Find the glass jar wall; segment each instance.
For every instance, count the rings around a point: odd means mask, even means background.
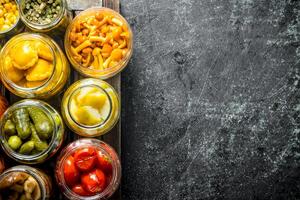
[[[49,37],[43,34],[31,33],[24,33],[16,36],[9,40],[2,49],[0,55],[0,60],[1,78],[3,83],[8,90],[18,96],[25,98],[48,98],[58,93],[64,86],[69,76],[70,71],[68,61],[59,46]]]

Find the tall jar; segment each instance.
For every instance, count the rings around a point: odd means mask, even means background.
[[[44,162],[55,154],[61,146],[64,140],[64,125],[62,120],[58,112],[52,107],[48,104],[44,102],[38,100],[34,100],[26,99],[27,100],[22,100],[14,104],[6,110],[6,111],[2,116],[0,124],[1,131],[0,135],[1,143],[2,148],[7,155],[18,162],[26,164],[35,164]],[[33,138],[33,134],[32,130],[29,136],[25,139],[21,138],[16,120],[25,120],[21,122],[23,127],[26,120],[24,117],[24,113],[15,115],[15,111],[22,109],[36,109],[36,108],[43,112],[44,117],[40,114],[36,114],[35,118],[40,118],[37,120],[42,120],[46,116],[49,121],[52,127],[51,137],[46,140],[40,138],[41,141],[47,142],[47,147],[37,151],[37,143],[40,142]],[[30,153],[24,154],[20,153],[21,146],[29,141],[34,141],[34,146]],[[10,138],[18,136],[21,140],[21,145],[17,148],[13,149],[9,142]],[[17,129],[14,131],[7,132],[7,123],[9,119],[11,124],[12,122]],[[28,123],[32,123],[36,127],[38,126],[36,121],[32,120],[33,118],[31,114],[30,117],[31,121]],[[39,126],[45,126],[45,121],[39,121]],[[35,131],[38,131],[37,127]],[[19,119],[14,119],[17,117]]]
[[[35,168],[23,165],[18,165],[20,166],[15,166],[6,170],[0,177],[0,199],[23,199],[26,195],[26,191],[32,191],[28,194],[30,198],[24,198],[27,199],[46,200],[50,199],[52,191],[52,185],[50,177],[40,170]],[[19,190],[10,190],[10,187],[19,188]]]
[[[3,42],[8,38],[14,35],[20,33],[23,29],[24,31],[24,25],[21,20],[20,15],[20,13],[18,7],[18,1],[16,0],[10,0],[10,2],[1,1],[0,6],[3,6],[3,7],[0,8],[1,12],[3,13],[4,5],[3,4],[7,3],[11,3],[13,6],[13,8],[10,8],[10,11],[14,13],[15,19],[14,23],[10,24],[10,26],[8,29],[4,30],[1,30],[0,28],[0,40]],[[4,19],[3,17],[2,15],[2,19]],[[5,23],[4,21],[1,23]],[[7,11],[8,10],[4,11],[7,12]]]
[[[36,98],[45,99],[53,96],[60,92],[68,80],[70,70],[68,62],[63,52],[57,44],[49,37],[45,35],[36,33],[22,33],[9,40],[2,49],[0,53],[0,60],[1,78],[3,83],[8,90],[14,94],[23,98]]]
[[[47,14],[47,10],[49,10],[49,6],[48,1],[41,1],[41,3],[36,2],[37,6],[38,4],[38,9],[42,8],[41,10],[37,10],[34,8],[30,7],[30,3],[27,2],[30,0],[20,0],[19,7],[20,12],[20,16],[23,22],[27,27],[33,31],[38,32],[45,33],[51,36],[60,36],[64,34],[68,26],[72,19],[72,15],[71,11],[68,10],[68,6],[66,0],[53,0],[52,3],[56,5],[52,7],[56,10],[59,6],[60,9],[55,14],[51,13]],[[39,23],[35,20],[33,19],[41,20],[45,15],[47,19],[47,17],[52,16],[48,21],[43,21]],[[32,14],[27,8],[37,11],[38,16],[31,16]],[[55,15],[57,17],[52,17]]]
[[[119,98],[117,93],[111,85],[104,81],[97,79],[89,78],[80,80],[71,85],[64,94],[61,107],[62,111],[62,115],[66,123],[71,130],[80,135],[86,137],[96,137],[104,134],[111,130],[114,127],[118,120],[120,115],[120,105]]]
[[[77,200],[94,200],[109,199],[118,188],[121,178],[121,164],[118,156],[114,149],[110,146],[104,142],[96,139],[80,139],[73,142],[63,149],[58,158],[56,166],[55,173],[56,180],[62,192],[68,199]],[[86,179],[86,174],[94,173],[92,172],[97,168],[104,172],[104,178],[106,183],[106,187],[100,192],[92,193],[87,193],[86,188],[89,186],[83,184],[91,184],[91,182],[79,181]],[[89,158],[90,161],[93,160],[98,163],[93,165],[94,167],[87,172],[83,172],[78,169],[76,165],[78,152],[84,152],[85,156],[87,154],[86,150],[91,151],[89,150],[94,149],[97,153],[97,155],[93,155]],[[110,170],[109,174],[104,170],[103,166],[99,165],[99,155],[103,157],[110,162]],[[91,177],[94,180],[99,181],[97,174],[95,178],[93,174]],[[97,187],[102,183],[98,182],[99,185],[95,185]],[[81,186],[83,189],[78,190]],[[88,188],[93,190],[93,187]],[[94,156],[98,158],[93,159]],[[85,162],[84,159],[80,161]],[[72,167],[74,165],[75,169]],[[75,170],[77,169],[80,171]]]

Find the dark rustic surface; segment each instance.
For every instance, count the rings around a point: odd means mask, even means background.
[[[300,102],[300,62],[300,1],[294,0],[168,0],[161,1],[144,0],[121,0],[121,13],[129,20],[135,35],[135,43],[134,54],[128,67],[122,74],[122,146],[123,176],[122,195],[124,200],[203,199],[300,199]]]

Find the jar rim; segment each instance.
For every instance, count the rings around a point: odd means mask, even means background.
[[[4,171],[0,176],[0,180],[8,176],[10,173],[21,172],[25,173],[33,177],[37,182],[40,188],[41,194],[41,199],[45,199],[46,194],[46,190],[42,182],[43,182],[41,178],[36,172],[39,169],[36,169],[32,167],[24,165],[18,165],[13,167],[12,167]]]
[[[28,26],[31,28],[40,30],[47,29],[51,28],[55,26],[60,22],[63,17],[66,10],[67,4],[65,0],[60,0],[61,2],[61,9],[59,13],[59,16],[54,20],[49,23],[45,24],[40,24],[34,23],[30,21],[25,17],[25,13],[24,13],[22,8],[20,7],[24,6],[25,2],[25,0],[20,0],[20,3],[18,5],[21,20]]]
[[[74,123],[75,123],[79,126],[87,129],[91,129],[98,128],[104,125],[110,117],[112,113],[112,102],[111,98],[107,92],[101,87],[100,86],[95,84],[90,84],[92,85],[80,85],[79,87],[75,87],[72,89],[74,89],[70,95],[70,98],[68,98],[68,111],[70,114],[70,116]],[[109,109],[109,113],[105,119],[101,123],[94,125],[90,126],[82,124],[76,121],[74,117],[70,111],[71,109],[71,103],[73,99],[75,94],[79,92],[80,92],[81,88],[82,89],[87,87],[96,87],[96,88],[101,90],[101,92],[103,92],[108,99],[109,100],[109,104],[110,108]]]
[[[56,69],[56,63],[55,48],[57,48],[56,44],[50,40],[51,38],[44,34],[40,33],[32,33],[26,32],[17,35],[13,37],[5,44],[1,50],[0,54],[1,60],[1,72],[0,72],[3,76],[2,77],[5,81],[6,82],[15,89],[22,91],[31,92],[29,91],[36,90],[40,90],[47,86],[50,83],[54,76]],[[8,54],[7,49],[12,42],[17,42],[13,40],[16,40],[25,41],[24,37],[26,37],[26,42],[27,41],[32,40],[37,40],[42,43],[47,44],[47,47],[49,47],[52,55],[53,56],[53,60],[52,65],[53,63],[53,69],[49,78],[40,85],[36,87],[27,88],[25,87],[20,86],[8,78],[7,73],[5,68],[5,64],[2,63],[6,61],[3,57],[5,53],[6,56]]]
[[[133,53],[133,34],[130,26],[127,20],[119,13],[109,8],[96,6],[87,9],[78,14],[72,21],[67,28],[64,40],[64,44],[67,56],[74,67],[82,74],[89,77],[94,77],[106,79],[111,77],[118,73],[124,69],[126,65],[126,61],[128,61],[131,57]],[[92,69],[84,67],[73,59],[73,57],[70,52],[71,45],[70,44],[69,39],[69,35],[71,31],[71,29],[74,23],[78,21],[81,17],[88,13],[94,11],[108,11],[113,13],[122,19],[123,22],[125,22],[127,28],[130,35],[130,48],[128,48],[128,51],[124,57],[113,66],[102,70]],[[93,72],[98,73],[104,73],[103,75],[97,76],[93,76],[89,74]],[[122,62],[124,66],[120,67],[119,66]],[[110,73],[104,74],[107,72],[112,72]],[[88,73],[84,72],[87,71]]]
[[[4,31],[0,31],[0,34],[4,34],[9,32],[16,27],[20,20],[21,20],[19,6],[18,9],[19,15],[17,19],[17,20],[14,24],[14,25],[9,28],[9,29]],[[17,1],[18,0],[13,0],[16,4],[17,7],[19,5]]]
[[[58,114],[56,110],[47,103],[39,100],[29,99],[25,99],[15,103],[7,109],[4,113],[1,118],[0,127],[1,132],[0,137],[1,141],[1,145],[3,149],[7,154],[10,157],[14,159],[23,163],[33,164],[35,163],[39,163],[38,161],[39,159],[44,157],[44,155],[49,154],[50,156],[51,151],[52,151],[56,144],[55,139],[59,131],[57,127],[57,124],[55,120],[50,112],[56,112],[56,114]],[[7,143],[7,139],[4,135],[4,131],[3,130],[5,123],[7,120],[6,119],[10,113],[14,111],[15,109],[24,107],[29,106],[29,105],[38,107],[43,110],[43,111],[47,116],[49,118],[55,129],[53,129],[53,134],[50,142],[49,143],[48,148],[36,154],[32,155],[27,155],[21,154],[11,149]]]
[[[112,173],[112,178],[109,184],[101,193],[90,196],[84,196],[84,200],[97,200],[108,196],[111,189],[113,194],[118,187],[120,183],[121,177],[121,166],[119,157],[115,150],[108,144],[103,141],[97,139],[91,138],[83,138],[74,141],[66,146],[61,152],[57,159],[56,169],[55,176],[57,181],[64,192],[64,195],[67,195],[68,197],[72,196],[78,199],[82,199],[83,197],[73,192],[70,188],[66,183],[63,172],[63,167],[66,159],[76,151],[76,150],[87,147],[93,147],[100,151],[110,158],[112,165],[113,172]],[[61,173],[57,173],[58,170]]]

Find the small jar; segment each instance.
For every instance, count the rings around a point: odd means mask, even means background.
[[[89,78],[87,79],[83,79],[76,82],[69,87],[63,96],[61,108],[62,110],[62,115],[66,123],[71,130],[80,135],[86,137],[96,137],[104,134],[111,130],[114,127],[118,120],[120,115],[120,104],[118,95],[114,88],[106,82],[98,79]]]
[[[20,166],[15,166],[6,170],[1,176],[0,174],[0,199],[10,199],[6,194],[11,186],[8,186],[12,183],[14,186],[14,182],[18,186],[14,188],[18,188],[20,189],[19,193],[17,192],[10,193],[9,195],[12,195],[13,199],[22,199],[21,196],[25,196],[25,191],[24,194],[22,190],[28,190],[32,186],[34,187],[33,190],[30,195],[33,199],[42,200],[46,200],[50,199],[52,191],[52,185],[50,177],[40,170],[35,168],[23,165],[18,165]],[[25,183],[29,187],[24,187]],[[28,184],[29,182],[33,183],[32,185]]]
[[[94,7],[86,10],[77,15],[69,25],[65,35],[65,48],[67,56],[75,69],[84,76],[103,79],[103,80],[112,77],[122,71],[127,65],[133,53],[133,35],[130,26],[124,17],[117,12],[108,8],[100,7]]]
[[[18,1],[16,0],[10,0],[9,4],[10,3],[12,3],[15,11],[12,10],[12,8],[10,8],[12,12],[14,12],[16,19],[14,23],[8,29],[4,30],[1,30],[0,28],[0,38],[2,41],[7,39],[12,36],[19,33],[24,30],[24,26],[25,27],[20,18],[20,13],[18,7]],[[5,6],[1,4],[5,4],[8,2],[4,2],[4,1],[0,3],[0,6]],[[0,11],[3,12],[3,10],[1,10],[5,7],[1,7],[3,8],[0,8]],[[4,21],[3,22],[4,24]]]
[[[64,125],[62,120],[58,112],[52,107],[48,104],[44,102],[38,100],[34,100],[26,99],[27,100],[22,100],[16,103],[9,107],[3,115],[0,122],[1,134],[0,132],[1,145],[5,153],[10,157],[18,162],[26,164],[35,164],[44,162],[55,154],[61,146],[64,140]],[[35,107],[41,110],[47,116],[50,121],[52,125],[52,137],[47,140],[48,147],[44,149],[39,151],[34,152],[36,149],[36,143],[31,155],[29,154],[22,154],[17,149],[13,150],[8,143],[9,138],[14,135],[20,136],[17,131],[13,134],[8,135],[6,130],[5,124],[9,119],[13,122],[12,116],[15,111],[22,108],[31,109],[29,108]],[[32,139],[32,135],[27,138],[21,141],[23,144],[31,140],[35,142],[37,140]],[[29,121],[35,126],[36,126],[33,121]],[[22,147],[21,145],[18,149],[20,150]]]
[[[60,36],[64,34],[68,26],[72,19],[72,15],[71,11],[68,10],[68,8],[66,0],[55,0],[50,4],[55,4],[55,13],[46,14],[49,10],[49,1],[41,1],[41,3],[36,2],[41,10],[38,10],[37,13],[40,16],[29,16],[33,14],[31,13],[30,13],[29,9],[35,10],[35,9],[31,7],[30,3],[28,3],[28,0],[20,0],[19,6],[20,14],[21,19],[26,26],[30,29],[36,32],[46,33],[47,34],[51,36]],[[48,21],[44,20],[43,21],[44,16],[49,16],[47,17],[52,16],[52,18],[48,18]],[[36,22],[39,20],[43,20],[42,22]],[[61,9],[57,10],[58,6]],[[36,20],[32,19],[34,18],[38,20]]]
[[[58,158],[57,161],[55,173],[56,180],[62,192],[68,199],[77,200],[96,200],[107,199],[117,190],[120,183],[121,177],[121,166],[119,158],[117,154],[113,148],[104,142],[96,139],[89,139],[80,139],[73,142],[63,149]],[[111,163],[112,168],[111,172],[111,176],[109,180],[105,189],[100,193],[92,195],[81,196],[72,191],[72,189],[67,184],[65,177],[65,171],[64,164],[70,160],[67,158],[73,157],[74,153],[79,150],[86,148],[93,148],[97,150],[99,154],[106,156]],[[87,173],[83,173],[78,176],[86,174]],[[106,177],[106,181],[109,179]],[[80,177],[79,179],[79,185],[80,183]]]
[[[1,78],[3,83],[8,90],[18,96],[25,98],[36,98],[45,99],[53,96],[60,92],[68,80],[70,70],[68,62],[63,52],[57,44],[49,37],[43,34],[31,33],[22,33],[9,40],[2,49],[0,53],[0,60]],[[16,68],[16,63],[19,65],[23,64],[25,66],[17,66],[20,68]],[[12,59],[16,60],[14,63]],[[28,68],[29,63],[30,67]]]

